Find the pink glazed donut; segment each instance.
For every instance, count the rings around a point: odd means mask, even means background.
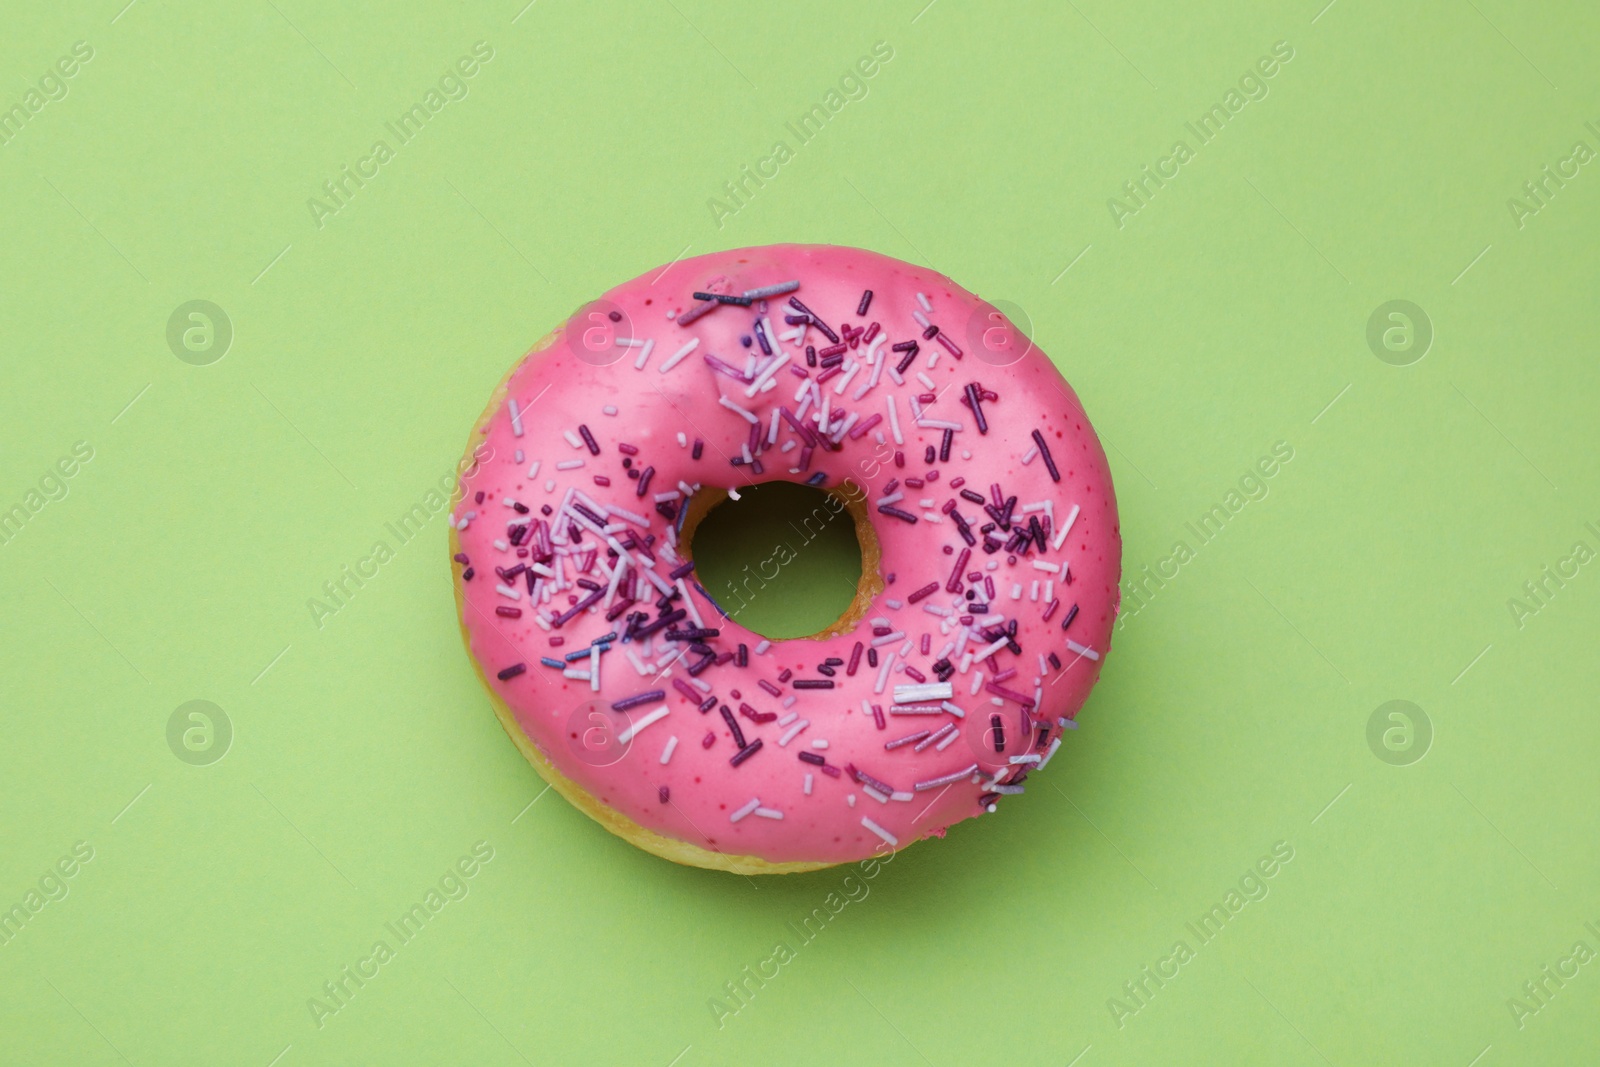
[[[1118,606],[1121,537],[1107,459],[1077,397],[1047,357],[1001,312],[938,273],[859,248],[781,244],[681,260],[610,290],[540,342],[506,376],[473,432],[450,519],[456,593],[465,643],[505,729],[550,785],[613,833],[675,862],[748,874],[814,870],[900,848],[987,811],[1049,763],[1098,677]],[[729,618],[697,580],[691,541],[699,520],[721,499],[768,480],[819,486],[836,513],[851,513],[864,568],[852,606],[820,635],[768,641]]]

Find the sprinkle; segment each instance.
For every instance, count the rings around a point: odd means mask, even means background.
[[[1059,550],[1062,544],[1076,520],[1080,511],[1079,505],[1074,504],[1072,508],[1053,541],[1053,548]]]
[[[800,286],[800,281],[793,280],[754,289],[745,290],[741,295],[749,300],[764,299],[773,296],[782,295],[796,291]]]
[[[581,468],[585,465],[585,461],[581,459],[575,459],[558,462],[555,466],[557,470],[564,471]]]
[[[525,672],[526,668],[526,663],[519,663],[500,670],[497,674],[498,679],[502,681],[507,681]]]
[[[906,599],[908,603],[916,603],[937,591],[939,588],[939,582],[931,582],[908,595]]]
[[[898,838],[869,817],[863,816],[861,820],[862,825],[875,834],[892,847],[898,846],[899,842]]]
[[[893,692],[894,704],[900,705],[913,704],[931,700],[948,700],[953,694],[953,685],[947,681],[915,685],[895,685]]]
[[[796,679],[792,684],[794,689],[833,689],[836,683],[831,679],[824,678],[822,679]]]
[[[653,338],[645,341],[642,347],[639,355],[636,359],[634,365],[636,369],[642,370],[651,355],[655,341]],[[606,410],[607,415],[615,415],[616,411],[614,407],[608,406]]]
[[[781,820],[784,816],[781,810],[764,807],[757,807],[753,813],[757,816],[772,819],[777,819]]]
[[[720,405],[738,414],[748,422],[752,424],[759,424],[759,418],[753,413],[724,396],[720,396],[718,401]]]
[[[611,707],[615,711],[626,711],[641,704],[664,699],[665,691],[660,689],[656,689],[640,693],[614,702]]]
[[[885,743],[883,747],[887,750],[891,750],[920,741],[931,736],[931,731],[925,729]]]
[[[601,451],[600,447],[586,424],[580,424],[578,428],[579,432],[584,444],[592,455],[598,456]]]
[[[520,592],[502,583],[497,583],[496,590],[499,594],[513,600],[518,600],[521,596]]]
[[[1040,452],[1040,456],[1044,462],[1053,482],[1059,483],[1061,479],[1059,473],[1044,437],[1038,429],[1034,429],[1031,435]]]
[[[804,782],[803,791],[806,796],[812,795],[813,787],[813,775],[809,772],[804,775]]]
[[[1063,631],[1067,629],[1070,624],[1075,618],[1079,610],[1079,606],[1075,602],[1069,610],[1063,620],[1061,627]]]
[[[863,291],[856,312],[857,317],[864,317],[867,313],[869,307],[873,297],[873,291],[869,289]]]
[[[694,299],[701,301],[714,301],[719,303],[743,306],[748,306],[753,303],[753,299],[742,295],[726,294],[714,294],[696,291],[692,294]]]
[[[805,719],[801,719],[792,726],[780,737],[779,742],[780,747],[785,747],[795,736],[809,725],[809,720]]]
[[[977,771],[979,767],[978,763],[973,763],[967,768],[931,779],[915,783],[913,789],[920,792],[961,781]]]
[[[759,798],[752,798],[749,802],[730,814],[730,821],[735,823],[754,812],[761,806]]]
[[[696,349],[701,340],[697,337],[690,340],[681,347],[671,356],[659,366],[658,371],[664,375]],[[680,317],[680,325],[684,321]]]
[[[943,710],[959,718],[965,718],[965,711],[957,705],[948,700],[944,700],[940,705]]]
[[[1067,648],[1081,657],[1087,658],[1093,661],[1098,661],[1100,658],[1100,654],[1091,648],[1080,644],[1070,638],[1066,640]]]
[[[660,757],[660,764],[665,765],[669,762],[678,742],[678,736],[674,735],[669,738],[664,747]]]
[[[730,760],[730,765],[736,767],[760,750],[763,745],[763,740],[758,738],[735,754]]]
[[[954,739],[957,728],[954,723],[946,723],[915,746],[912,752],[919,753],[943,739],[947,741]],[[942,743],[937,746],[942,749]]]

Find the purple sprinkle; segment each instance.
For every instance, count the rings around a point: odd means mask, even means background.
[[[1059,473],[1044,437],[1039,430],[1035,429],[1032,433],[1032,438],[1039,449],[1041,458],[1045,464],[1053,482],[1059,483],[1061,479]]]
[[[936,592],[939,587],[939,582],[931,582],[908,595],[906,599],[908,603],[916,603]]]
[[[877,509],[880,513],[887,514],[911,524],[915,524],[919,521],[916,516],[892,505],[879,505]]]
[[[1075,602],[1071,607],[1063,619],[1061,629],[1065,631],[1078,614],[1079,607]]]
[[[760,679],[757,684],[771,696],[778,697],[782,696],[782,690],[777,686],[771,682],[765,679]]]
[[[591,454],[596,456],[600,455],[601,451],[600,447],[586,424],[580,424],[578,428],[580,435]]]
[[[763,744],[763,740],[758,738],[735,754],[730,760],[730,765],[736,767],[760,750]]]
[[[636,496],[641,498],[647,494],[650,482],[654,475],[655,469],[653,465],[646,467],[640,475],[636,487]]]
[[[658,788],[658,795],[660,803],[668,803],[670,796],[670,790],[668,786],[663,785]]]
[[[831,679],[821,678],[823,679],[797,679],[792,683],[794,689],[833,689],[836,683]]]
[[[858,317],[864,317],[867,313],[869,307],[873,296],[873,291],[869,289],[863,291],[856,313]]]
[[[497,673],[498,680],[506,681],[524,673],[526,670],[526,663],[518,663],[501,670]]]
[[[811,752],[801,751],[798,755],[799,760],[813,765],[822,766],[825,762],[825,758],[818,754]]]
[[[613,711],[624,711],[645,703],[664,699],[666,691],[659,689],[647,691],[613,702],[612,707]]]

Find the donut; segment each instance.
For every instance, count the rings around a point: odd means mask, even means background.
[[[684,258],[607,291],[536,344],[502,380],[471,433],[449,517],[454,586],[464,643],[505,730],[551,788],[607,829],[643,849],[682,864],[749,874],[810,871],[887,853],[996,808],[1051,762],[1100,673],[1119,603],[1120,532],[1107,458],[1075,392],[1013,319],[937,272],[868,251],[838,246],[776,245]],[[837,517],[848,514],[861,547],[862,571],[852,604],[834,623],[810,637],[772,640],[748,630],[722,609],[737,589],[705,589],[694,564],[694,530],[714,506],[766,481],[814,486]]]

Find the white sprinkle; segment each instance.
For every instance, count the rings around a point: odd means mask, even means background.
[[[948,682],[937,682],[924,684],[904,685],[895,685],[893,692],[893,700],[895,704],[909,704],[937,700],[948,700],[953,694],[952,684]]]
[[[555,466],[558,471],[565,471],[580,468],[585,465],[585,461],[581,459],[575,459],[558,462]]]
[[[936,751],[941,751],[954,741],[957,737],[961,736],[959,731],[954,731],[934,746]]]
[[[904,637],[903,631],[894,631],[879,637],[872,639],[871,643],[872,647],[880,647],[884,645],[893,643]]]
[[[661,374],[665,374],[691,353],[700,344],[697,336],[686,343],[657,368]]]
[[[846,795],[847,805],[853,808],[856,803],[856,795],[852,793]]]
[[[1022,586],[1020,583],[1013,583],[1010,592],[1010,599],[1015,600],[1019,600],[1021,596]]]
[[[592,692],[598,692],[600,687],[600,662],[601,646],[591,646],[590,659],[590,679]]]
[[[1079,656],[1095,661],[1100,659],[1100,654],[1091,648],[1080,644],[1069,638],[1066,643],[1068,648]]]
[[[572,668],[568,668],[563,670],[564,677],[574,680],[588,681],[590,677],[590,671]]]
[[[1037,446],[1033,446],[1025,453],[1021,459],[1022,465],[1029,465],[1038,454]]]
[[[507,404],[512,428],[514,436],[521,437],[523,434],[523,430],[519,411],[514,397],[508,397]]]
[[[1038,765],[1039,769],[1045,768],[1061,744],[1061,738],[1057,737],[1051,743]]]
[[[497,550],[503,552],[508,551],[510,546],[504,539],[495,539],[492,543]]]
[[[605,405],[602,409],[603,414],[615,417],[618,413],[618,409],[613,405]]]
[[[1058,569],[1055,564],[1041,560],[1034,559],[1032,562],[1034,569],[1047,572],[1056,573]]]
[[[786,727],[798,718],[798,713],[789,713],[778,719],[777,723],[779,727]]]
[[[946,700],[941,702],[941,707],[948,712],[958,718],[964,718],[965,714],[964,710],[950,701]]]
[[[759,798],[752,798],[749,802],[730,814],[730,821],[735,823],[755,811],[760,807],[760,803]]]
[[[1009,761],[1010,765],[1037,764],[1041,762],[1042,757],[1036,754],[1009,756]]]
[[[634,365],[636,369],[643,369],[653,350],[654,343],[654,339],[647,339],[642,347],[639,355],[636,359]]]
[[[757,807],[753,813],[757,816],[772,819],[776,819],[780,820],[784,817],[782,811],[776,809],[764,807]]]
[[[542,461],[536,460],[528,467],[527,477],[530,481],[536,478],[539,469]]]
[[[922,292],[918,292],[916,295],[921,308],[925,312],[931,313],[932,309],[931,304],[926,296]]]
[[[681,448],[688,448],[688,439],[686,433],[680,430],[677,434],[677,440]]]
[[[913,310],[913,317],[922,327],[926,328],[932,324],[921,310]]]
[[[974,660],[980,662],[984,660],[1009,644],[1010,640],[1008,635],[997,640],[992,644],[986,647],[974,654]]]
[[[811,742],[813,749],[827,749],[829,746],[829,741],[822,739],[816,739]]]
[[[1078,505],[1074,504],[1066,519],[1062,524],[1053,542],[1053,548],[1059,550],[1079,514],[1080,509]]]
[[[808,772],[804,778],[804,794],[808,796],[812,794],[813,784],[813,775]]]
[[[673,735],[667,740],[660,757],[660,764],[665,765],[669,762],[678,742],[677,736]]]
[[[1039,580],[1032,580],[1030,588],[1030,601],[1036,602],[1039,597]]]
[[[544,490],[547,494],[553,492],[556,486],[556,483],[554,479],[547,479],[544,485]]]
[[[624,347],[641,347],[647,342],[637,338],[624,338],[618,337],[615,341],[616,345]]]
[[[791,360],[791,353],[784,352],[779,356],[773,359],[768,364],[745,389],[745,397],[753,397],[769,381],[773,379],[779,370]]]
[[[502,583],[497,583],[496,590],[501,595],[513,600],[520,600],[521,594],[516,590],[509,587]]]
[[[781,736],[779,740],[780,747],[785,747],[795,736],[809,725],[809,720],[805,719],[800,719]]]
[[[955,421],[919,418],[916,425],[926,428],[947,429],[958,432],[963,431],[963,424]]]
[[[634,721],[625,729],[617,735],[618,742],[624,745],[628,742],[643,729],[665,717],[671,710],[668,705],[663,704],[641,718]]]
[[[738,414],[748,422],[752,424],[758,424],[760,419],[753,413],[724,396],[719,396],[719,403],[720,405]]]
[[[890,425],[895,444],[903,444],[904,442],[897,415],[897,407],[895,395],[891,393],[886,397]]]
[[[563,435],[570,445],[575,449],[586,447],[579,436],[570,430],[564,430]]]
[[[754,653],[758,655],[764,654],[771,645],[771,641],[764,639],[754,647]]]
[[[862,784],[862,791],[881,804],[888,804],[890,797],[870,785]]]
[[[897,837],[867,816],[863,816],[861,820],[862,825],[878,836],[892,847],[897,846],[899,842]]]

